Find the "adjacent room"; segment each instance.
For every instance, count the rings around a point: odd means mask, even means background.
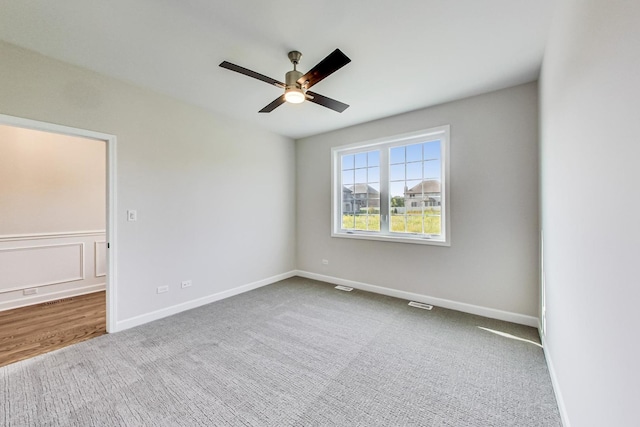
[[[319,3],[198,0],[114,1],[2,2],[0,32],[0,362],[0,424],[10,426],[68,425],[239,426],[635,426],[640,379],[636,307],[640,301],[634,257],[640,240],[638,189],[640,86],[640,3],[625,1],[410,0],[405,3],[324,0]],[[20,341],[30,329],[50,327],[54,310],[66,332],[45,332]],[[91,297],[85,311],[67,305]]]
[[[3,344],[0,366],[18,361],[86,339],[103,334],[106,328],[105,318],[106,248],[105,222],[106,218],[106,142],[20,127],[0,125],[1,150],[0,169],[2,216],[0,250],[3,266],[0,278],[0,340]],[[79,320],[71,322],[78,302],[86,302]],[[86,316],[91,310],[95,314]]]

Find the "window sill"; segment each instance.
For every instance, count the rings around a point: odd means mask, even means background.
[[[440,246],[451,247],[450,241],[434,238],[418,237],[414,237],[395,235],[384,235],[362,232],[332,232],[331,237],[352,239],[369,240],[388,242],[402,243],[426,245]]]

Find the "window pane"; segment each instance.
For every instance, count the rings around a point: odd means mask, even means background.
[[[370,167],[379,166],[380,164],[380,154],[378,150],[374,151],[372,151],[368,152],[368,166]]]
[[[354,183],[354,172],[353,170],[349,170],[347,171],[343,171],[342,174],[342,184],[345,185],[349,185]]]
[[[391,164],[389,173],[390,173],[389,177],[390,181],[397,181],[401,180],[404,181],[405,177],[405,165],[404,163],[402,164],[396,165],[392,165]]]
[[[367,153],[359,153],[355,155],[355,167],[358,168],[363,168],[367,166]]]
[[[357,230],[367,230],[367,215],[365,214],[356,214],[355,217],[355,224],[354,228]]]
[[[371,182],[380,182],[380,168],[378,167],[369,167],[368,170],[368,181]]]
[[[373,150],[359,153],[341,156],[343,165],[342,178],[342,194],[341,201],[342,229],[355,230],[370,230],[379,231],[380,227],[380,150]]]
[[[410,233],[422,233],[422,215],[407,215],[406,220],[406,231]]]
[[[341,213],[342,217],[342,229],[353,229],[354,223],[355,201],[353,197],[353,192],[350,188],[343,184],[342,189],[342,194],[341,201],[342,209]],[[347,171],[343,172],[343,176],[347,176],[353,178],[353,171]]]
[[[405,161],[405,147],[394,147],[390,149],[390,164],[404,163]]]
[[[380,201],[375,199],[370,199],[368,202],[368,206],[366,209],[367,214],[371,216],[379,215],[380,211],[379,204]],[[376,226],[379,230],[379,219],[378,217]]]
[[[370,231],[380,231],[380,215],[369,215],[368,218],[367,229]]]
[[[400,196],[392,196],[390,200],[390,210],[392,214],[404,213],[405,201],[404,197]]]
[[[342,228],[345,229],[353,229],[354,227],[355,216],[351,214],[344,214],[342,218]]]
[[[342,156],[342,170],[349,169],[353,169],[354,167],[354,156],[352,155],[345,155],[347,156]]]
[[[422,181],[414,180],[412,181],[407,181],[406,186],[407,184],[407,189],[405,197],[408,198],[418,198],[422,197]]]
[[[370,200],[370,205],[368,209],[367,230],[372,231],[380,231],[380,216],[379,211],[380,213],[379,207],[376,207],[376,201],[378,206],[379,206],[379,201]]]
[[[393,197],[399,197],[403,198],[404,196],[404,189],[405,183],[406,182],[403,181],[399,182],[392,182],[389,184],[390,196]]]
[[[429,208],[425,210],[424,221],[424,233],[429,234],[433,234],[437,235],[441,234],[441,218],[440,211],[435,208]]]
[[[441,168],[439,160],[424,161],[424,179],[435,178],[440,179],[441,173]]]
[[[392,213],[391,218],[391,231],[394,232],[405,232],[405,216],[403,215],[393,215]]]
[[[435,180],[431,179],[433,180],[427,180],[423,181],[423,186],[422,184],[423,192],[426,194],[434,195],[435,194],[439,195],[441,192],[441,185],[440,180]]]
[[[416,163],[408,163],[406,166],[406,178],[409,179],[422,179],[422,162],[418,162]]]
[[[355,183],[366,183],[367,181],[367,169],[356,169],[355,172]]]
[[[406,161],[409,162],[422,161],[422,144],[416,144],[412,145],[406,146]]]
[[[441,158],[440,151],[440,141],[434,141],[423,144],[424,148],[424,160],[440,159]]]

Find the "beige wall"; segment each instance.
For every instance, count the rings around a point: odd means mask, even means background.
[[[106,171],[106,159],[105,142],[0,125],[0,216],[0,236],[24,234],[59,233],[105,229]]]

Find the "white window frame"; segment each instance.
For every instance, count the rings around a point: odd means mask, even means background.
[[[359,239],[444,246],[451,246],[451,238],[450,203],[451,195],[449,183],[450,171],[450,126],[446,125],[419,131],[351,144],[331,148],[331,184],[332,192],[331,213],[331,236],[339,238]],[[389,186],[389,151],[390,147],[428,142],[435,140],[441,140],[441,228],[442,232],[439,236],[420,234],[397,233],[389,231],[389,211],[390,207]],[[352,230],[342,230],[342,196],[341,173],[341,156],[376,149],[380,150],[380,231]]]

